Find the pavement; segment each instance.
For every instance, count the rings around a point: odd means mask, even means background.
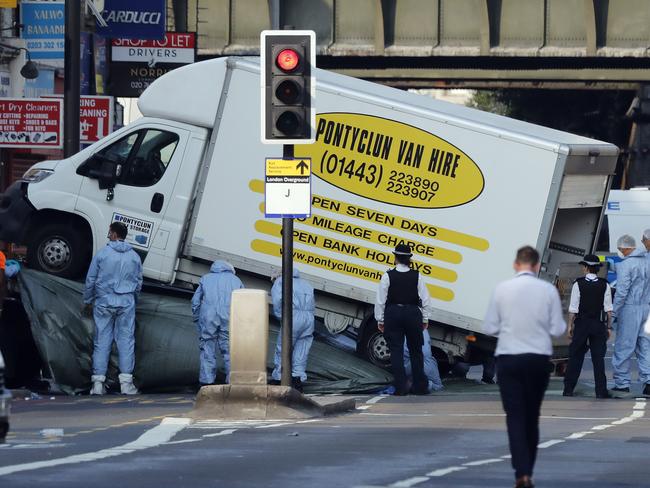
[[[395,397],[380,395],[312,397],[320,402],[354,398],[358,408],[351,414],[304,420],[227,421],[221,420],[191,421],[187,416],[195,401],[191,394],[90,397],[47,396],[15,399],[8,443],[0,446],[0,486],[15,487],[139,487],[351,487],[512,487],[512,478],[504,417],[496,385],[483,385],[471,378],[480,377],[480,369],[471,373],[469,380],[448,381],[446,391],[428,396]],[[650,486],[646,457],[650,446],[650,400],[639,396],[640,385],[636,384],[632,394],[619,399],[598,400],[593,397],[593,384],[587,362],[577,397],[563,398],[561,379],[552,379],[542,410],[540,447],[535,477],[537,487],[636,487]]]

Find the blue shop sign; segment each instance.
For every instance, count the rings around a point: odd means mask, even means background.
[[[26,42],[26,46],[33,60],[50,60],[63,61],[65,42],[64,38],[65,22],[64,1],[43,2],[23,0],[20,5],[21,18],[20,22],[24,26],[21,31],[21,36]]]
[[[132,0],[105,0],[104,9],[101,13],[108,26],[104,28],[97,23],[96,33],[103,36],[117,38],[142,39],[152,39],[161,40],[165,38],[166,24],[166,0],[140,0],[136,2]]]

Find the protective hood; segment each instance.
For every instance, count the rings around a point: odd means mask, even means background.
[[[225,261],[219,260],[213,262],[211,266],[210,271],[212,273],[230,272],[234,274],[235,274],[235,270],[233,266],[229,263]]]
[[[108,244],[111,248],[117,252],[123,253],[126,252],[130,251],[132,249],[131,245],[127,243],[124,241],[110,241]]]
[[[640,257],[645,258],[647,251],[646,252],[645,248],[635,248],[633,252],[628,255],[627,258],[636,257]]]

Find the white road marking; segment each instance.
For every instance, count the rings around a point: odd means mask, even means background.
[[[552,446],[558,444],[565,442],[565,440],[561,440],[553,439],[555,440],[550,440],[539,444],[538,447],[540,449],[544,449]]]
[[[615,420],[618,418],[616,417],[571,417],[551,416],[540,416],[540,419],[548,419],[555,420],[553,419],[568,420]]]
[[[298,424],[311,423],[315,422],[319,422],[323,419],[310,419],[306,420],[303,420],[295,422]]]
[[[254,428],[258,429],[262,429],[278,427],[283,426],[290,425],[294,424],[291,422],[287,422],[283,423],[279,423],[271,424],[257,426]]]
[[[365,410],[371,408],[371,405],[364,405],[356,407],[356,410]]]
[[[190,439],[175,441],[166,442],[164,445],[170,445],[183,444],[197,442],[203,440],[199,438],[200,439]]]
[[[596,432],[590,431],[582,431],[584,432],[579,432],[570,434],[569,436],[565,437],[565,439],[569,440],[573,440],[582,438],[588,435],[595,433]]]
[[[0,445],[2,447],[14,450],[17,449],[46,449],[64,447],[71,444],[65,443],[21,443],[19,444],[4,444]]]
[[[205,434],[201,437],[206,438],[215,437],[229,435],[235,432],[238,429],[227,429],[225,430],[211,434]]]
[[[593,426],[591,430],[596,431],[601,431],[612,427],[615,425],[609,424],[605,424],[601,425]]]
[[[189,426],[190,429],[213,429],[236,428],[251,428],[263,425],[275,423],[284,422],[284,419],[277,419],[273,420],[248,420],[234,421],[214,420],[198,421]]]
[[[390,395],[378,395],[366,401],[365,403],[370,405],[375,404],[383,399],[388,397]]]
[[[461,471],[467,469],[466,467],[462,466],[454,466],[446,468],[434,470],[428,473],[427,474],[428,477],[439,477],[444,476],[453,472]]]
[[[496,463],[501,462],[503,462],[503,459],[499,458],[494,458],[490,459],[487,459],[476,461],[464,463],[463,466],[467,466],[470,467],[475,466],[479,466]]]
[[[147,431],[134,441],[123,445],[94,452],[74,455],[62,458],[20,464],[0,467],[0,476],[6,475],[18,472],[35,470],[45,468],[63,465],[94,461],[130,453],[158,446],[167,442],[175,435],[186,427],[189,423],[191,419],[177,418],[165,418],[159,425]]]
[[[389,487],[394,488],[409,488],[416,485],[429,480],[429,478],[424,476],[414,477],[401,481],[389,485]]]

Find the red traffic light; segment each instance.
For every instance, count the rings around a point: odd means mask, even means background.
[[[276,60],[276,64],[281,71],[290,72],[296,69],[299,63],[300,59],[299,54],[295,50],[291,49],[283,49],[277,56]]]

